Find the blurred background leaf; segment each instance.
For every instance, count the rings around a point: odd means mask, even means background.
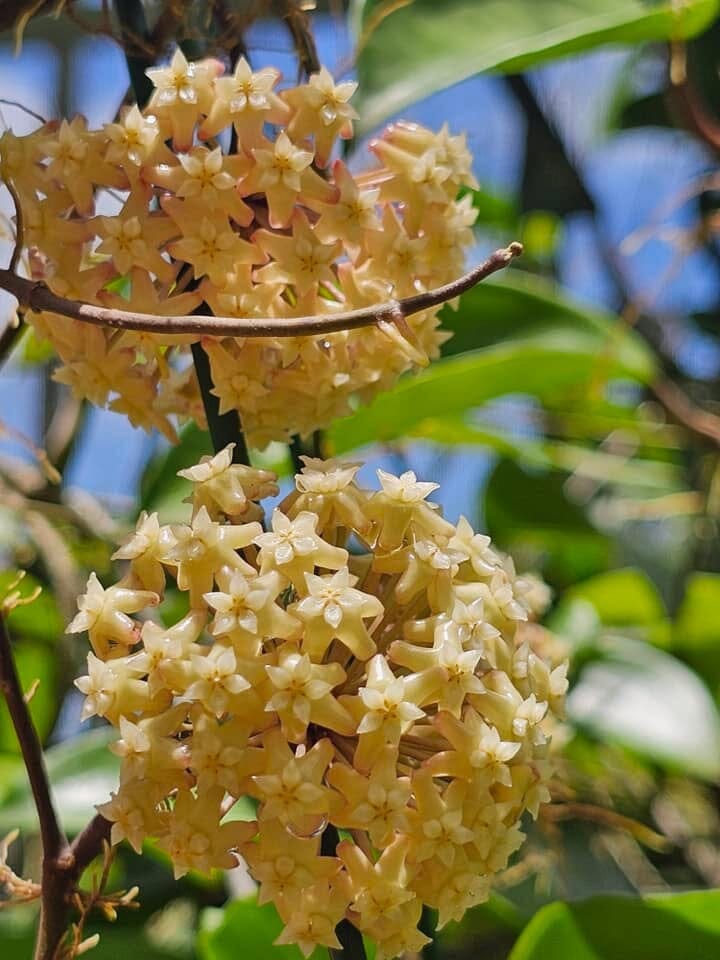
[[[388,0],[358,0],[353,4],[355,28],[360,52],[357,64],[361,87],[360,99],[363,130],[370,130],[411,103],[483,70],[522,71],[543,61],[609,43],[629,43],[691,36],[708,26],[718,9],[715,0],[691,0],[680,5],[666,1],[650,4],[637,0],[545,0],[540,5],[534,0],[513,0],[512,5],[498,0],[450,0],[440,4],[427,0],[399,3]]]

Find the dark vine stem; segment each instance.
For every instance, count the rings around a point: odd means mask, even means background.
[[[222,449],[230,443],[234,443],[233,463],[249,464],[249,454],[237,411],[231,410],[223,414],[219,413],[219,399],[212,393],[213,385],[208,355],[198,340],[191,347],[196,373],[200,387],[203,404],[213,447],[216,452]]]
[[[366,956],[363,940],[360,932],[348,919],[344,919],[336,926],[336,934],[342,948],[341,950],[329,947],[328,952],[331,960],[365,960]],[[337,828],[329,822],[322,835],[321,842],[321,856],[335,857],[337,848],[340,841]]]
[[[145,104],[151,96],[153,87],[145,71],[155,63],[156,47],[148,27],[141,0],[115,0],[115,10],[121,29],[121,38],[129,71],[131,86],[138,104]],[[197,341],[191,347],[195,369],[213,447],[217,452],[231,442],[235,444],[233,456],[234,463],[250,464],[249,455],[239,415],[236,411],[220,415],[218,400],[212,392],[214,387],[209,359],[201,343]],[[178,11],[171,3],[164,8],[168,18],[174,23]]]

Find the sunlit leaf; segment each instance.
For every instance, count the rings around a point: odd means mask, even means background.
[[[597,657],[585,665],[568,698],[568,715],[571,720],[599,738],[623,745],[646,757],[675,770],[713,780],[720,776],[720,718],[717,708],[705,686],[694,672],[673,656],[638,640],[612,635],[595,640]]]
[[[640,627],[644,636],[661,646],[668,646],[670,642],[670,626],[664,604],[658,590],[648,576],[641,569],[625,568],[605,572],[570,588],[565,593],[560,605],[571,604],[578,600],[585,600],[594,606],[601,624],[614,627]]]
[[[58,694],[56,689],[57,671],[56,655],[52,648],[45,644],[33,641],[24,641],[13,645],[13,653],[22,689],[26,695],[32,690],[34,691],[29,706],[30,713],[41,740],[45,739],[51,731],[57,713],[58,703]],[[19,747],[7,707],[3,699],[0,699],[0,751],[14,753],[19,753]]]
[[[32,603],[15,607],[8,617],[8,626],[14,638],[41,640],[53,644],[64,633],[65,623],[52,592],[45,587]],[[36,589],[43,586],[38,579],[27,573],[17,587],[22,597],[27,597]],[[10,570],[0,573],[0,598],[4,597],[9,587],[17,577],[17,570]]]
[[[713,891],[698,891],[680,894],[649,896],[643,899],[622,897],[600,897],[577,903],[554,902],[540,910],[522,933],[508,960],[622,960],[714,960],[720,953],[720,893]]]
[[[571,389],[580,392],[614,377],[628,377],[645,383],[655,375],[655,361],[651,351],[636,334],[617,325],[611,317],[575,306],[558,295],[550,285],[535,283],[516,276],[510,280],[478,286],[462,298],[458,313],[444,312],[445,323],[457,333],[448,352],[459,348],[467,351],[438,360],[420,374],[405,377],[393,390],[378,396],[371,405],[332,425],[327,435],[337,453],[375,442],[391,441],[410,433],[426,420],[454,418],[497,397],[512,394],[529,394],[542,401],[556,399]]]
[[[688,579],[685,586],[685,593],[673,628],[674,642],[674,649],[697,670],[713,691],[716,697],[720,696],[720,619],[717,614],[720,609],[720,574],[694,572]]]
[[[183,503],[184,498],[190,494],[192,485],[189,481],[177,476],[177,471],[197,463],[203,455],[213,454],[212,446],[209,434],[201,430],[193,423],[187,426],[181,433],[179,444],[156,455],[149,463],[142,478],[140,500],[140,508],[149,512],[158,511],[163,522],[186,520],[188,514],[187,507]]]
[[[359,104],[362,131],[370,130],[414,102],[482,71],[518,72],[543,61],[590,49],[604,43],[630,43],[692,36],[708,26],[717,12],[717,0],[663,0],[653,3],[636,0],[507,0],[416,0],[402,5],[388,0],[354,0],[354,18],[359,45],[358,72],[360,81]],[[384,9],[393,9],[386,17],[381,16]]]
[[[222,911],[214,910],[205,911],[201,917],[201,925],[197,943],[200,960],[236,960],[241,957],[245,960],[267,960],[271,957],[280,960],[301,960],[302,954],[298,947],[292,945],[272,946],[284,927],[272,903],[261,906],[253,898],[233,902]],[[327,952],[319,948],[312,953],[312,960],[326,960]]]

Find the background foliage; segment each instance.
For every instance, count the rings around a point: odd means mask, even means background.
[[[527,246],[520,266],[464,295],[457,311],[445,308],[445,325],[454,333],[440,361],[327,431],[326,443],[339,454],[361,449],[371,464],[415,470],[442,483],[446,514],[478,521],[523,569],[539,571],[556,593],[546,624],[566,643],[573,662],[568,724],[562,732],[555,808],[530,827],[527,847],[490,902],[443,930],[427,958],[713,959],[720,951],[720,824],[717,783],[720,772],[720,550],[718,534],[720,503],[720,288],[718,284],[719,16],[717,0],[648,3],[643,0],[409,0],[359,0],[346,9],[330,3],[313,16],[322,59],[338,74],[357,73],[362,127],[349,161],[363,155],[363,137],[396,114],[468,132],[480,179],[476,257],[515,237]],[[43,344],[25,336],[0,378],[0,559],[5,583],[20,566],[46,588],[38,602],[11,615],[22,682],[40,681],[30,707],[45,743],[55,794],[67,829],[79,830],[115,784],[116,770],[103,728],[81,729],[70,682],[85,651],[62,634],[88,569],[110,573],[112,546],[139,509],[155,509],[174,520],[187,491],[174,472],[209,450],[207,438],[191,426],[174,451],[134,433],[116,416],[83,409],[49,378],[54,364]],[[125,957],[131,949],[147,960],[300,957],[295,948],[270,948],[280,924],[270,907],[256,907],[247,875],[189,876],[176,885],[161,854],[150,846],[142,859],[122,848],[114,866],[114,886],[142,885],[142,908],[103,928],[97,958]],[[99,5],[38,6],[16,58],[12,30],[23,4],[7,3],[0,19],[0,95],[54,117],[81,110],[95,123],[111,120],[129,82],[122,51],[100,32],[104,22]],[[37,824],[6,711],[0,706],[0,834],[21,826],[26,874],[37,862]],[[244,20],[261,13],[243,37],[254,64],[276,63],[294,80],[291,42],[266,4],[229,4]],[[30,955],[32,909],[0,912],[0,940],[6,960]],[[197,44],[212,31],[190,3],[174,27]],[[253,456],[287,476],[291,462],[287,449],[274,446]],[[3,120],[19,133],[33,126],[21,109],[3,104]],[[57,485],[36,453],[40,446],[65,476]]]

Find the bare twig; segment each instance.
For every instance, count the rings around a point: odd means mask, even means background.
[[[74,858],[75,868],[78,875],[102,852],[104,843],[109,842],[112,824],[100,814],[96,814],[83,830],[76,836],[71,845],[71,851]]]
[[[675,107],[685,127],[707,145],[716,155],[720,153],[720,123],[708,112],[690,81],[687,72],[687,49],[684,43],[678,41],[672,44],[669,61],[669,71],[670,83],[667,95],[671,105]]]
[[[30,716],[14,661],[4,612],[0,612],[0,686],[6,701],[23,757],[38,814],[44,854],[54,856],[66,843],[51,798],[47,774],[44,763],[42,747]]]
[[[55,295],[44,283],[27,280],[6,269],[0,269],[0,287],[15,296],[23,307],[36,311],[46,311],[93,324],[160,334],[194,334],[199,336],[274,338],[318,335],[376,325],[383,321],[394,322],[421,311],[433,308],[453,299],[504,267],[523,252],[521,243],[513,242],[508,247],[497,250],[472,271],[449,283],[423,293],[385,303],[329,315],[318,315],[293,318],[240,318],[199,315],[172,317],[107,308],[71,300]]]
[[[720,447],[720,417],[697,406],[676,383],[668,379],[660,379],[651,384],[650,388],[667,412],[679,423],[693,432],[710,440],[716,445]]]
[[[23,247],[24,233],[22,209],[19,196],[14,185],[11,180],[6,180],[4,184],[12,199],[15,213],[15,241],[12,254],[8,266],[9,271],[15,272],[20,261]]]
[[[47,123],[47,119],[21,102],[13,99],[4,98],[0,98],[0,105],[5,106],[10,106],[19,109],[26,114],[37,120],[43,125]]]
[[[590,803],[576,802],[564,802],[545,805],[540,812],[543,820],[552,823],[567,820],[581,820],[594,823],[628,833],[645,846],[660,852],[667,852],[674,845],[668,838],[635,819],[621,814],[611,809]]]

